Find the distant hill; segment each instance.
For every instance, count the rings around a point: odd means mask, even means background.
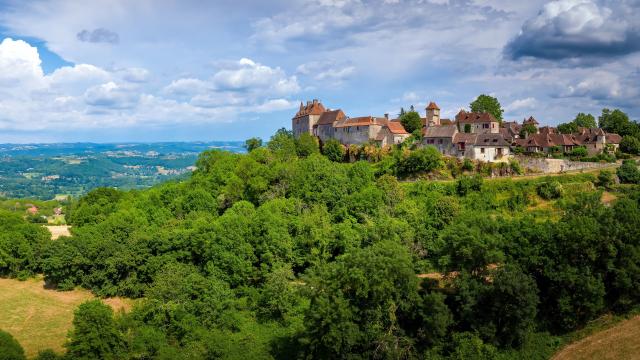
[[[0,144],[0,196],[11,198],[29,198],[51,199],[60,194],[76,196],[80,196],[94,188],[104,186],[126,189],[146,188],[163,181],[179,177],[190,172],[200,152],[214,148],[235,152],[244,152],[243,142],[215,142],[208,142],[119,143],[102,144],[90,143],[28,144]]]

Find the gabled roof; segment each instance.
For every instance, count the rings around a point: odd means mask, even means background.
[[[408,133],[403,126],[399,121],[387,121],[387,126],[389,130],[392,134],[408,134]]]
[[[451,138],[455,135],[458,130],[456,125],[441,125],[439,126],[429,126],[425,128],[424,133],[424,138]]]
[[[530,116],[530,118],[525,120],[523,120],[523,124],[527,124],[536,125],[536,126],[540,124],[539,123],[533,116]]]
[[[295,114],[294,119],[300,117],[311,115],[320,115],[326,111],[324,107],[321,102],[316,99],[312,101],[308,101],[305,106],[301,101],[299,111]]]
[[[440,110],[440,109],[435,102],[430,102],[428,106],[427,105],[426,110]]]
[[[471,144],[475,142],[478,134],[472,133],[463,133],[459,132],[455,134],[453,141],[455,143],[460,143]]]
[[[510,146],[510,142],[506,141],[504,137],[500,134],[495,134],[491,133],[489,134],[478,134],[474,143],[474,145],[479,146]]]
[[[342,120],[346,117],[343,111],[339,109],[336,110],[326,111],[322,113],[322,114],[319,119],[317,124],[320,125],[330,125],[337,121]]]
[[[481,123],[494,122],[498,122],[492,114],[488,113],[484,113],[468,112],[461,110],[456,116],[456,121],[460,123]]]
[[[363,117],[347,118],[334,124],[334,128],[340,128],[356,126],[364,126],[377,125],[382,126],[386,125],[388,121],[384,118],[378,118],[370,116]]]
[[[539,134],[533,134],[525,139],[516,139],[515,142],[518,145],[525,147],[539,147],[546,148],[556,146],[571,146],[580,145],[580,143],[573,135],[567,134],[558,134],[543,133]]]
[[[621,142],[622,138],[619,134],[609,133],[607,133],[606,136],[606,141],[607,143],[618,144]]]

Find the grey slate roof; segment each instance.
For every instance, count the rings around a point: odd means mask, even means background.
[[[457,125],[442,125],[440,126],[430,126],[425,129],[424,138],[453,138],[457,131]]]

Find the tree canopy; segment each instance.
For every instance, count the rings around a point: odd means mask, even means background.
[[[488,113],[494,116],[494,118],[501,122],[502,122],[503,118],[503,110],[497,98],[488,95],[482,94],[477,97],[470,105],[470,110],[473,112]]]

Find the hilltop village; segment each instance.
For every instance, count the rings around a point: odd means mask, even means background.
[[[454,157],[491,162],[507,161],[515,153],[536,154],[569,153],[575,148],[584,147],[590,156],[605,152],[613,152],[618,149],[621,139],[618,134],[608,133],[599,128],[581,128],[570,134],[561,134],[556,127],[543,126],[532,116],[520,123],[516,121],[500,122],[492,114],[471,112],[460,110],[453,120],[440,118],[440,109],[436,103],[430,102],[425,109],[425,117],[422,117],[421,146],[435,146],[443,155]],[[298,137],[305,132],[318,138],[321,143],[335,139],[345,146],[375,143],[382,147],[401,143],[413,135],[406,131],[399,119],[390,119],[388,113],[381,117],[371,116],[349,117],[340,109],[332,110],[326,108],[319,100],[315,99],[305,104],[301,103],[298,111],[292,119],[292,128],[294,136]]]

